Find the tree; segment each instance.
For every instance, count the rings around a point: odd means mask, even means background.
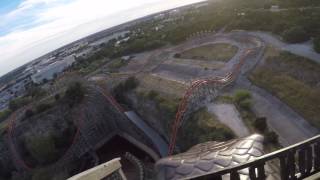
[[[180,53],[176,53],[175,55],[174,53],[174,58],[180,58],[181,56],[181,54]]]
[[[150,91],[149,91],[148,95],[147,95],[149,99],[154,100],[159,94],[159,93],[153,90],[152,90]]]
[[[319,53],[320,53],[320,35],[318,38],[317,36],[314,40],[314,50]]]
[[[72,84],[71,84],[66,91],[65,96],[64,96],[66,100],[70,107],[74,106],[75,104],[79,103],[83,100],[85,93],[85,89],[81,83],[80,82],[76,82]]]
[[[54,99],[55,97],[55,99],[57,102],[60,98],[60,94],[55,94]]]
[[[10,116],[12,111],[8,109],[6,110],[0,111],[0,122],[5,120],[6,119]]]
[[[41,164],[46,164],[52,162],[57,158],[58,152],[56,147],[55,144],[53,135],[49,133],[50,134],[38,136],[29,136],[27,139],[25,144],[26,144],[27,149],[33,158],[34,158]]]
[[[9,104],[9,109],[12,111],[14,111],[29,103],[30,99],[23,97],[19,98],[17,98],[10,101]]]
[[[253,124],[255,128],[261,132],[265,132],[268,128],[267,124],[266,119],[265,117],[259,117],[261,118],[256,118],[256,119]]]
[[[29,87],[27,94],[33,98],[38,98],[43,97],[46,93],[42,88],[35,86],[30,88]]]
[[[29,118],[33,116],[34,115],[34,111],[32,109],[28,109],[27,111],[26,109],[25,116],[27,118]]]
[[[127,91],[131,90],[136,88],[139,84],[138,80],[134,77],[132,76],[133,77],[129,77],[124,83],[124,90]]]
[[[306,41],[310,39],[310,37],[306,31],[301,27],[296,26],[294,27],[293,27],[287,30],[283,33],[283,36],[284,40],[290,43],[300,43]]]
[[[36,111],[37,113],[41,113],[51,108],[52,106],[52,104],[43,103],[36,106]]]
[[[278,142],[278,135],[274,132],[270,131],[266,133],[265,136],[265,143],[277,144]]]

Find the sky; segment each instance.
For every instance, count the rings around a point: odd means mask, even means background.
[[[196,2],[203,0],[0,0],[0,76],[30,61],[62,46],[91,34],[122,23],[157,12]]]

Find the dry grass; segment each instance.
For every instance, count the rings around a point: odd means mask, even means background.
[[[181,58],[188,59],[203,60],[208,61],[213,60],[225,62],[229,61],[237,52],[238,50],[238,48],[232,45],[222,43],[220,44],[214,44],[206,45],[187,50],[181,53]]]
[[[257,85],[267,90],[276,96],[283,101],[309,121],[313,125],[320,128],[320,65],[309,60],[305,58],[301,57],[286,52],[282,52],[277,55],[267,57],[266,61],[263,66],[258,67],[249,77],[252,82]]]
[[[207,69],[216,70],[221,69],[224,65],[226,63],[220,62],[198,61],[197,61],[190,59],[173,59],[169,64],[176,64],[181,65],[194,66],[203,68]]]
[[[153,75],[149,74],[150,75],[145,75],[138,77],[140,84],[138,89],[145,91],[152,90],[154,90],[163,94],[171,96],[178,97],[182,96],[186,89],[186,87],[185,85],[175,81],[170,80]]]

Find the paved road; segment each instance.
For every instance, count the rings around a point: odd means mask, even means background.
[[[209,112],[213,114],[217,117],[219,121],[227,126],[239,137],[245,137],[250,135],[249,131],[245,124],[243,122],[239,113],[233,104],[209,104],[207,107]]]
[[[148,125],[133,111],[127,111],[125,113],[129,119],[149,137],[153,142],[157,149],[158,149],[161,156],[162,157],[164,157],[168,155],[168,145],[158,133]]]

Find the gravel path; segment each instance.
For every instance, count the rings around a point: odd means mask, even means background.
[[[266,117],[269,127],[279,135],[279,140],[281,145],[288,146],[302,141],[312,137],[316,135],[319,131],[315,128],[310,125],[303,117],[294,111],[288,106],[283,102],[278,99],[265,90],[251,84],[249,80],[242,78],[238,80],[235,88],[240,88],[249,90],[251,92],[253,99],[253,110],[258,116],[262,117]]]
[[[320,54],[314,51],[312,42],[310,41],[304,43],[298,44],[288,44],[279,40],[279,37],[277,37],[269,33],[263,32],[249,32],[249,34],[256,36],[260,38],[267,43],[272,45],[278,48],[283,50],[288,51],[294,54],[308,58],[318,63],[320,63]]]
[[[209,104],[207,107],[208,111],[216,116],[217,116],[218,120],[220,121],[231,129],[232,129],[235,134],[239,137],[245,137],[249,135],[250,134],[248,129],[243,122],[239,113],[233,104]]]

